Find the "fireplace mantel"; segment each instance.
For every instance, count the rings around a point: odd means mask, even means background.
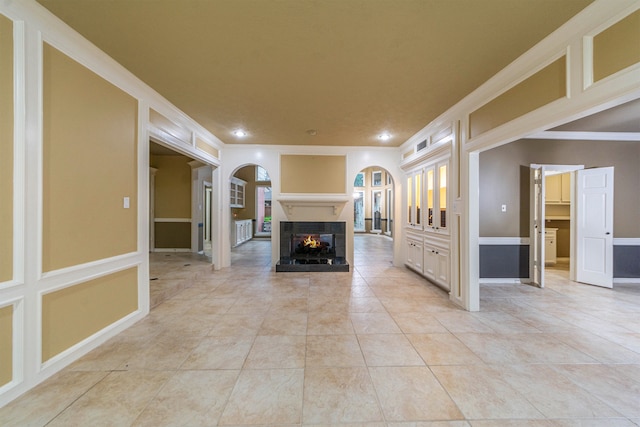
[[[318,195],[320,194],[306,195],[294,194],[296,195],[281,195],[277,200],[282,206],[289,219],[294,215],[296,208],[330,208],[333,216],[339,216],[347,202],[349,201],[349,196],[342,194]]]

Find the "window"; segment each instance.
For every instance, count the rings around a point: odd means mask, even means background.
[[[267,182],[271,181],[268,172],[262,167],[257,165],[256,170],[256,181],[261,182]]]
[[[365,185],[365,181],[364,174],[365,173],[361,172],[357,174],[355,179],[354,182],[354,187],[364,187]]]
[[[376,172],[372,172],[372,186],[382,186],[382,172],[380,171],[374,171]]]

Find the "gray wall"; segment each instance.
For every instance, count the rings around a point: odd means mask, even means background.
[[[586,168],[614,166],[614,238],[640,238],[640,144],[636,142],[581,141],[520,140],[480,154],[480,209],[479,216],[481,237],[529,237],[529,167],[530,163],[549,164],[584,164]],[[507,212],[501,213],[501,204],[507,204]]]

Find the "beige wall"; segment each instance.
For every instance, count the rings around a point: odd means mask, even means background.
[[[14,118],[13,109],[13,22],[0,14],[0,282],[8,281],[13,278],[13,146],[13,122]]]
[[[632,65],[640,62],[640,9],[619,22],[594,37],[593,41],[594,57],[594,81],[598,81],[623,69]]]
[[[562,57],[496,98],[470,114],[469,119],[469,133],[472,138],[521,116],[553,101],[566,96],[566,57]]]
[[[208,144],[204,141],[199,138],[196,138],[196,147],[201,150],[211,155],[216,158],[220,157],[219,156],[219,150],[215,148]]]
[[[170,218],[191,219],[192,170],[189,163],[191,159],[182,155],[153,155],[150,160],[151,166],[157,169],[155,176],[155,218]],[[191,222],[172,222],[165,223],[155,222],[155,248],[191,248]]]
[[[155,248],[160,249],[166,249],[170,248],[175,249],[191,249],[191,222],[156,222],[154,225],[154,238]]]
[[[159,218],[191,218],[191,168],[188,163],[192,160],[183,155],[177,155],[173,156],[151,156],[151,166],[158,169],[155,176],[155,215]]]
[[[232,215],[233,219],[256,219],[256,165],[241,167],[234,175],[236,177],[245,181],[246,181],[245,190],[245,201],[244,208],[232,208]]]
[[[137,268],[132,268],[44,295],[42,299],[42,360],[45,361],[67,349],[136,310],[138,305]]]
[[[580,141],[521,140],[480,154],[480,237],[527,237],[529,233],[529,167],[530,163],[547,164],[563,164],[567,165],[584,164],[586,168],[614,166],[614,238],[640,238],[640,193],[638,189],[640,182],[640,144],[635,142]],[[507,204],[507,213],[500,212],[501,204]]]
[[[43,67],[44,92],[43,171],[43,271],[49,271],[136,251],[137,241],[137,100],[49,45],[44,44]],[[123,209],[123,197],[130,197],[130,209]]]
[[[8,383],[12,380],[13,360],[13,306],[11,305],[0,308],[0,387]]]
[[[281,193],[331,193],[342,194],[346,192],[346,156],[299,155],[281,155]]]

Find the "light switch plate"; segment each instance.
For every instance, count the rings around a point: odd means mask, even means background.
[[[506,204],[502,204],[501,206],[501,210],[502,212],[506,212],[507,210],[507,206]]]
[[[128,209],[130,208],[130,198],[128,197],[124,197],[123,200],[123,208]]]

